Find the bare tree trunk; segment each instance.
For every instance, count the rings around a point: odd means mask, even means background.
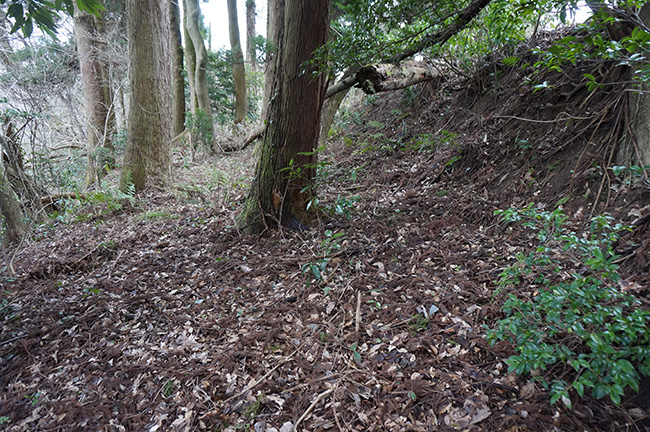
[[[180,12],[178,0],[170,0],[170,15],[171,41],[172,63],[173,98],[172,117],[172,136],[176,137],[185,129],[185,90],[183,72],[183,50],[181,36],[181,27]]]
[[[274,87],[267,118],[268,126],[256,172],[243,216],[250,232],[259,232],[267,226],[277,223],[300,230],[308,218],[306,205],[313,192],[309,187],[315,172],[316,157],[314,153],[318,140],[325,87],[323,76],[314,79],[312,74],[304,71],[304,63],[311,59],[314,51],[326,42],[329,25],[329,0],[314,0],[307,2],[300,0],[276,0],[273,10],[269,9],[269,13],[277,14],[275,18],[278,27],[276,44],[278,57],[273,78]]]
[[[349,89],[338,93],[332,97],[325,100],[322,115],[321,129],[319,139],[319,147],[323,147],[326,143],[329,137],[329,131],[334,121],[336,114],[349,91]]]
[[[161,183],[167,180],[170,163],[171,115],[172,98],[170,93],[171,83],[170,24],[168,3],[155,0],[127,0],[129,55],[130,107],[129,112],[127,145],[121,181],[121,189],[127,191],[131,182],[136,191],[143,189],[150,179]]]
[[[187,28],[187,24],[183,25],[185,48],[185,66],[188,76],[190,99],[190,110],[193,115],[195,115],[198,109],[198,103],[196,95],[196,88],[195,90],[196,82],[195,76],[196,70],[196,52]],[[186,19],[182,21],[186,23]]]
[[[254,40],[256,33],[255,26],[256,28],[256,9],[255,0],[246,0],[246,18],[247,38],[246,51],[247,55],[247,59],[251,66],[252,71],[257,69],[256,51]]]
[[[264,77],[265,78],[261,111],[261,115],[262,123],[257,126],[248,136],[241,147],[243,149],[262,136],[266,130],[266,123],[272,91],[274,90],[275,70],[278,56],[276,44],[280,37],[283,28],[284,18],[283,12],[284,8],[284,0],[268,0],[267,27],[267,42],[270,46],[267,52],[266,57]]]
[[[26,224],[24,223],[21,208],[19,203],[8,180],[1,151],[2,146],[0,146],[0,231],[3,235],[1,240],[6,243],[18,242],[24,234],[26,230]],[[0,139],[4,139],[2,136]]]
[[[10,59],[10,55],[13,54],[13,49],[9,41],[9,29],[6,25],[5,19],[0,18],[0,62],[8,68],[8,69],[13,67],[13,64]]]
[[[197,107],[205,117],[204,121],[206,121],[212,135],[213,124],[207,82],[207,53],[204,41],[199,29],[200,12],[198,0],[184,0],[185,8],[185,28],[194,49],[194,53],[195,67],[193,76],[194,82],[193,88],[196,96]],[[194,111],[195,117],[199,111]]]
[[[112,139],[115,129],[115,113],[113,107],[113,96],[109,76],[108,66],[102,58],[103,46],[105,34],[104,29],[103,16],[94,16],[87,12],[78,10],[75,3],[74,15],[75,39],[77,45],[85,104],[87,146],[87,160],[86,185],[89,186],[100,181],[107,168],[114,165]]]
[[[229,28],[231,47],[231,51],[233,59],[233,75],[235,86],[236,99],[235,100],[235,123],[242,123],[247,113],[246,86],[246,78],[243,54],[241,48],[237,11],[236,4],[236,0],[227,0],[229,23]]]

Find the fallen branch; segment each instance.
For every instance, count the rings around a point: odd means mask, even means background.
[[[258,139],[263,136],[266,131],[266,124],[262,124],[250,132],[250,133],[246,139],[239,148],[232,149],[232,151],[241,151],[245,149],[252,143]]]
[[[331,389],[326,390],[317,396],[317,397],[302,415],[296,422],[293,428],[293,432],[296,432],[299,425],[304,419],[308,417],[318,403],[325,397],[334,391],[334,388],[329,388]]]
[[[189,129],[186,128],[175,137],[172,140],[172,146],[176,146],[179,142],[186,138],[190,133]]]
[[[297,353],[298,349],[295,349],[290,355],[286,357],[268,372],[263,376],[252,384],[245,387],[242,391],[231,397],[225,400],[224,402],[228,402],[234,399],[240,398],[242,396],[264,381],[283,364],[290,360],[293,356]]]
[[[63,193],[46,196],[40,198],[41,204],[53,204],[57,201],[63,199],[73,199],[84,200],[88,199],[86,195],[82,193],[74,192],[68,193]]]

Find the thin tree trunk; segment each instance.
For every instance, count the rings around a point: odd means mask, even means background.
[[[75,3],[74,17],[75,39],[77,45],[85,104],[87,147],[87,158],[86,185],[89,186],[100,181],[107,168],[114,165],[112,139],[115,129],[115,114],[113,108],[113,96],[109,78],[108,66],[102,58],[104,30],[103,16],[97,17],[77,8]]]
[[[185,67],[187,72],[188,78],[190,98],[190,111],[195,116],[198,109],[198,103],[196,95],[196,88],[195,90],[196,82],[195,76],[196,68],[196,52],[187,28],[186,19],[184,19],[183,32],[184,30],[185,54]],[[184,10],[187,11],[186,0],[184,0]],[[186,11],[184,15],[188,15]]]
[[[308,218],[306,205],[313,192],[310,187],[315,171],[316,154],[314,153],[318,140],[325,87],[323,75],[315,79],[309,71],[304,71],[305,62],[311,59],[314,51],[326,42],[329,24],[329,0],[314,0],[306,3],[301,0],[276,0],[273,10],[269,7],[269,13],[277,14],[274,19],[278,25],[276,43],[278,59],[273,76],[274,87],[267,118],[269,126],[267,131],[243,218],[251,232],[259,232],[266,226],[277,223],[296,229],[302,229]]]
[[[178,0],[170,0],[170,15],[171,41],[172,63],[173,98],[172,117],[172,136],[177,136],[182,133],[185,127],[185,90],[183,72],[183,50],[181,36],[181,29],[180,10]]]
[[[9,41],[9,30],[4,19],[0,19],[0,61],[9,69],[13,68],[13,63],[10,58],[13,53],[13,49]]]
[[[4,235],[2,241],[6,243],[18,242],[24,234],[26,230],[26,224],[24,223],[21,208],[19,203],[8,179],[2,156],[2,145],[0,145],[0,230]],[[5,140],[5,137],[0,137],[0,140]]]
[[[247,112],[246,81],[246,77],[243,54],[241,49],[236,0],[227,0],[229,23],[229,30],[231,46],[231,52],[233,60],[233,75],[235,86],[235,122],[239,123],[243,122]]]
[[[268,0],[267,25],[267,43],[269,46],[266,56],[264,78],[265,78],[262,101],[261,114],[262,123],[257,126],[248,136],[241,147],[243,149],[262,136],[266,130],[266,124],[272,91],[274,90],[275,71],[278,53],[276,44],[280,37],[283,28],[284,18],[283,12],[284,4],[284,0]]]
[[[276,78],[276,67],[278,60],[278,41],[280,41],[283,34],[284,26],[284,8],[285,0],[268,0],[267,23],[267,44],[269,45],[266,57],[264,90],[261,114],[261,119],[266,123],[272,93],[276,86],[275,82]]]
[[[169,174],[171,130],[171,111],[172,99],[170,91],[171,82],[170,24],[168,3],[155,0],[127,0],[129,55],[130,107],[129,112],[127,145],[121,181],[121,189],[127,191],[131,182],[136,191],[142,190],[150,179],[161,183],[165,182]]]
[[[194,83],[194,88],[198,109],[202,111],[205,116],[210,128],[213,128],[212,118],[209,95],[207,84],[207,52],[205,47],[205,43],[201,34],[199,26],[200,12],[198,0],[185,0],[186,9],[185,10],[185,27],[189,36],[194,49],[195,58]]]
[[[322,115],[321,129],[319,139],[319,147],[323,147],[326,143],[329,137],[329,131],[334,121],[337,111],[350,90],[348,89],[337,94],[330,98],[325,100]]]
[[[247,39],[246,47],[247,59],[250,65],[251,65],[251,69],[255,71],[257,68],[256,52],[254,40],[256,33],[255,29],[256,25],[256,9],[255,0],[246,0],[246,17]]]

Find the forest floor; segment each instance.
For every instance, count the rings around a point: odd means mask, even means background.
[[[500,272],[515,262],[514,255],[533,251],[539,242],[533,231],[501,222],[493,211],[535,202],[538,209],[552,210],[566,196],[567,229],[583,232],[589,225],[589,216],[607,211],[627,225],[648,215],[649,189],[641,179],[626,181],[607,175],[609,147],[598,147],[596,123],[566,121],[562,113],[593,118],[613,95],[594,96],[590,114],[578,111],[582,100],[558,102],[558,94],[538,92],[523,84],[522,71],[502,70],[487,77],[489,84],[459,79],[438,82],[391,94],[370,97],[344,110],[338,131],[321,155],[321,220],[308,231],[269,230],[260,236],[245,235],[236,228],[236,215],[245,196],[255,157],[254,150],[188,163],[176,152],[174,184],[163,191],[148,191],[131,201],[108,194],[80,204],[72,210],[76,222],[56,222],[38,229],[35,240],[23,245],[13,263],[16,279],[1,278],[0,335],[0,429],[11,431],[188,431],[246,430],[265,431],[646,431],[650,430],[650,387],[646,380],[618,406],[607,399],[574,398],[572,410],[549,402],[548,392],[528,375],[509,374],[504,360],[515,352],[505,341],[491,346],[485,335],[504,316],[499,308],[509,287],[497,287]],[[647,223],[639,223],[618,247],[622,277],[648,308],[648,248],[650,243]],[[537,287],[531,285],[516,294],[533,295]]]

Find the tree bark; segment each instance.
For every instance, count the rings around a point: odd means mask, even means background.
[[[198,104],[195,87],[196,83],[195,75],[196,69],[196,54],[195,49],[188,31],[187,28],[186,21],[185,18],[183,27],[185,47],[185,69],[187,70],[190,98],[190,111],[194,116],[198,109]],[[187,6],[183,6],[185,11]],[[187,0],[183,0],[185,5],[186,1]]]
[[[275,71],[277,62],[278,53],[276,44],[280,39],[281,30],[284,24],[284,0],[268,0],[267,25],[267,43],[269,46],[266,55],[264,78],[264,85],[261,112],[262,123],[253,130],[242,144],[241,149],[243,149],[261,137],[266,130],[266,123],[272,91],[274,90]]]
[[[246,0],[246,17],[247,37],[246,50],[248,63],[251,65],[251,69],[255,71],[257,67],[256,50],[254,40],[256,36],[256,9],[255,0]]]
[[[269,14],[275,14],[277,61],[273,75],[273,88],[267,118],[268,127],[243,217],[249,232],[258,232],[277,223],[295,229],[302,229],[308,218],[306,205],[313,192],[310,187],[315,171],[316,156],[314,152],[318,140],[325,86],[323,75],[314,78],[311,70],[305,70],[305,63],[312,58],[312,53],[326,42],[329,25],[329,0],[313,0],[307,3],[300,0],[277,0],[269,8]]]
[[[2,243],[7,243],[18,242],[24,234],[26,230],[26,225],[23,220],[23,214],[19,203],[8,179],[2,155],[2,146],[0,146],[0,230],[3,235]],[[1,140],[6,138],[0,137]]]
[[[142,190],[150,180],[163,183],[167,180],[170,163],[171,117],[172,96],[170,92],[171,82],[170,24],[168,3],[155,0],[127,0],[127,14],[129,58],[130,103],[127,138],[127,144],[121,181],[121,190],[127,191],[131,182],[136,191]]]
[[[235,123],[239,123],[243,122],[247,112],[246,77],[243,54],[241,48],[236,0],[227,0],[229,24],[229,31],[231,46],[231,53],[233,60],[233,75],[235,86]]]
[[[329,131],[334,121],[337,112],[350,89],[345,89],[347,90],[338,93],[332,97],[325,100],[322,115],[321,129],[319,139],[319,147],[325,146],[329,136]]]
[[[210,135],[213,135],[213,125],[207,81],[207,53],[204,41],[199,29],[200,12],[198,0],[184,0],[185,8],[185,30],[194,49],[194,71],[193,75],[194,85],[189,87],[194,90],[195,94],[196,107],[201,111],[201,115],[197,110],[193,111],[196,120],[199,115],[205,116],[204,120],[206,121],[210,130]],[[211,147],[214,143],[208,143]]]
[[[185,125],[185,87],[183,73],[183,50],[181,36],[181,22],[180,15],[179,0],[170,0],[170,18],[171,40],[172,66],[173,97],[172,118],[172,136],[176,136],[183,132]]]
[[[74,15],[74,33],[79,59],[85,104],[87,155],[86,186],[99,182],[109,167],[114,166],[112,137],[115,132],[115,113],[113,107],[113,96],[109,76],[109,68],[106,62],[102,57],[105,36],[103,16],[94,16],[87,12],[78,10],[75,2]]]

